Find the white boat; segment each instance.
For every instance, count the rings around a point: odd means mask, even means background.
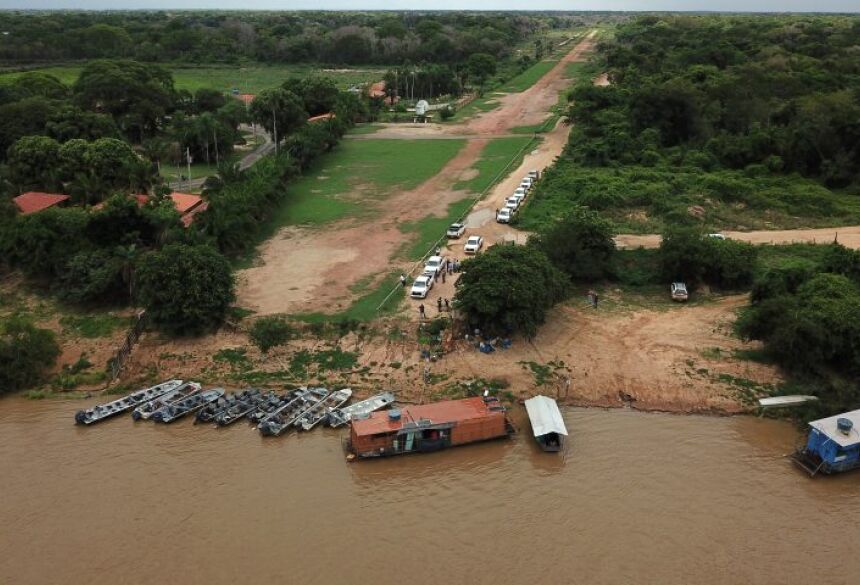
[[[353,404],[342,408],[334,409],[328,414],[327,422],[328,426],[335,428],[343,425],[354,419],[363,418],[367,416],[371,413],[386,407],[395,401],[395,395],[391,392],[384,392]]]
[[[568,434],[562,416],[555,400],[545,396],[539,395],[525,401],[525,405],[536,441],[543,450],[549,452],[559,452],[563,447],[565,438]]]
[[[758,400],[759,406],[763,408],[772,407],[785,407],[798,405],[810,402],[817,401],[819,397],[808,395],[789,395],[785,396],[767,397]]]
[[[132,418],[135,420],[147,420],[157,411],[165,406],[179,401],[200,391],[201,385],[195,382],[186,382],[166,393],[154,399],[139,405],[132,412]]]
[[[156,398],[182,385],[183,380],[173,379],[154,386],[137,391],[125,397],[85,410],[78,411],[75,415],[75,420],[77,424],[89,425],[124,412],[145,402]]]
[[[348,388],[332,392],[324,399],[302,413],[295,421],[295,426],[305,431],[308,431],[327,418],[329,413],[333,410],[338,408],[344,404],[351,398],[352,390]]]

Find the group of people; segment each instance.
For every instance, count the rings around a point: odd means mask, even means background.
[[[449,299],[440,297],[437,300],[437,309],[440,314],[444,311],[449,312],[451,311],[451,303]],[[426,319],[426,310],[423,303],[418,306],[419,318],[423,320]]]

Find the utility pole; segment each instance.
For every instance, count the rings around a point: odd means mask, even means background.
[[[276,154],[279,154],[279,143],[277,129],[277,122],[276,111],[274,107],[272,108],[273,120],[273,130],[276,152]]]
[[[186,146],[186,155],[187,171],[188,175],[187,176],[187,185],[190,185],[191,177],[191,163],[192,159],[190,153],[190,148]]]
[[[216,128],[213,127],[213,139],[215,150],[216,161],[216,165],[220,165],[220,161],[218,145],[217,138],[217,132]]]

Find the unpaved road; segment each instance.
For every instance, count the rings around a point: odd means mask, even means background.
[[[437,136],[458,136],[465,140],[464,147],[438,174],[414,189],[394,193],[381,202],[368,204],[377,206],[372,220],[347,219],[319,228],[292,227],[283,229],[260,247],[258,265],[239,273],[239,304],[260,314],[320,312],[332,313],[347,308],[357,294],[350,289],[371,277],[370,290],[391,270],[409,270],[409,263],[395,260],[394,256],[408,238],[398,228],[405,222],[418,220],[431,215],[442,216],[446,214],[448,205],[471,194],[452,189],[457,182],[470,177],[474,172],[472,168],[488,139],[509,134],[510,128],[541,123],[546,119],[560,92],[570,82],[564,78],[566,63],[584,59],[593,45],[592,32],[542,78],[526,91],[500,97],[500,107],[458,125],[391,125],[370,136],[409,139]],[[521,178],[523,168],[543,168],[552,162],[566,144],[569,128],[560,125],[544,136],[544,143],[492,193],[490,205]]]
[[[860,226],[845,226],[841,227],[800,229],[788,230],[771,230],[743,232],[739,231],[727,231],[719,232],[731,239],[762,245],[769,244],[787,244],[798,243],[821,244],[837,241],[848,248],[860,249]],[[661,236],[657,234],[646,234],[642,235],[628,234],[620,234],[614,238],[619,249],[658,248],[661,242]]]

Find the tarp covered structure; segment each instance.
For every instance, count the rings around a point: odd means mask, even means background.
[[[567,436],[568,434],[562,416],[555,400],[545,396],[539,395],[525,401],[525,405],[533,430],[534,436],[538,437],[552,433]]]

